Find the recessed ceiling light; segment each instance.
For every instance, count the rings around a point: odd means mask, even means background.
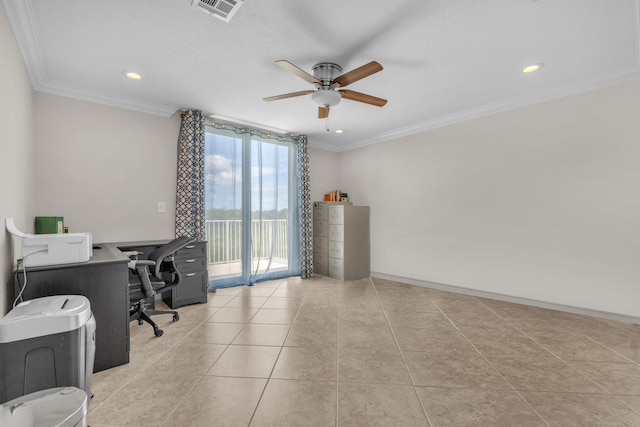
[[[541,68],[545,66],[544,65],[543,63],[540,63],[536,64],[530,65],[522,69],[522,72],[525,73],[531,73],[537,71]]]
[[[337,129],[335,132],[335,133],[340,134],[344,133],[344,130],[340,129]]]
[[[127,77],[134,80],[139,80],[143,77],[139,74],[134,72],[128,71],[123,71],[123,74]]]

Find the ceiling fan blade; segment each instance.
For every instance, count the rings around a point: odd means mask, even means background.
[[[301,91],[290,93],[274,96],[263,98],[264,101],[272,101],[289,98],[293,97],[302,96],[315,92],[314,90],[307,90],[305,91]]]
[[[321,85],[322,84],[320,80],[291,63],[285,60],[279,60],[275,63],[284,69],[296,75],[301,78],[310,83],[316,83]]]
[[[318,117],[319,119],[326,118],[329,116],[329,112],[330,108],[328,107],[319,106],[318,109]]]
[[[384,106],[387,102],[387,100],[362,93],[350,90],[339,90],[343,98],[355,101],[361,102],[380,107]]]
[[[338,83],[342,87],[346,86],[371,75],[382,70],[383,68],[378,62],[373,61],[355,69],[335,78],[331,83],[332,85]]]

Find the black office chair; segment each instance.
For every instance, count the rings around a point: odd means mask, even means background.
[[[156,310],[150,307],[154,304],[153,299],[155,295],[170,291],[180,283],[181,277],[174,260],[174,253],[196,240],[190,237],[182,236],[156,249],[145,259],[136,259],[138,253],[126,253],[134,257],[129,264],[129,296],[130,306],[129,311],[130,321],[138,320],[139,326],[146,322],[153,326],[155,336],[160,337],[163,332],[150,316],[158,314],[172,314],[174,322],[179,320],[179,315],[177,311],[169,310]]]

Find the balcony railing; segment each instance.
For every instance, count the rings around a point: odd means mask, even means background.
[[[214,264],[229,263],[241,261],[242,257],[242,220],[205,220],[205,236],[207,243],[208,264]],[[252,259],[258,259],[271,258],[275,261],[286,261],[288,257],[288,219],[280,220],[251,220],[252,246]]]

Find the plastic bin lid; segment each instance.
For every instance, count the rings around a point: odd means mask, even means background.
[[[0,406],[0,425],[10,427],[44,426],[59,427],[75,426],[86,416],[88,399],[87,395],[83,390],[73,387],[59,387],[38,391],[12,400]]]
[[[38,298],[26,301],[18,305],[0,320],[0,343],[5,343],[70,331],[80,328],[89,320],[92,314],[89,300],[85,297],[80,295],[61,295]]]

